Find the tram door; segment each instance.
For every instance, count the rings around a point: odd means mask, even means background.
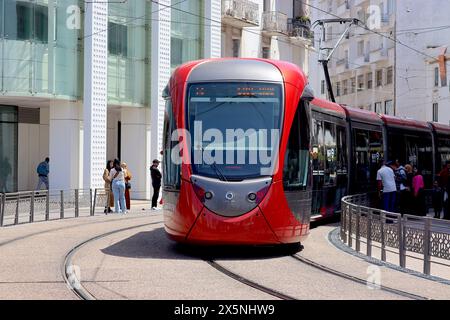
[[[346,138],[345,123],[340,119],[327,116],[322,116],[315,112],[313,119],[312,155],[313,169],[313,192],[312,215],[330,216],[340,209],[340,200],[346,193],[347,160],[346,153]]]
[[[383,140],[381,131],[377,131],[360,128],[352,128],[353,140],[353,153],[354,173],[351,185],[352,193],[366,193],[375,192],[377,189],[376,175],[380,165],[380,161],[383,157]]]

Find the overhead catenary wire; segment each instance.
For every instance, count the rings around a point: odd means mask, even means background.
[[[163,5],[166,7],[162,8],[161,8],[151,12],[151,14],[157,13],[157,12],[168,9],[187,1],[188,0],[183,0],[171,5]],[[89,34],[79,38],[79,40],[82,40],[86,38],[94,36],[94,35],[102,33],[110,30],[110,27],[108,27],[108,28],[100,30],[91,34]],[[141,18],[144,18],[148,15],[146,14],[142,15],[144,16],[140,16],[132,18],[128,21],[126,21],[124,25],[128,25],[128,24]]]
[[[381,33],[371,29],[364,24],[360,23],[362,24],[356,24],[356,26],[378,35],[396,43],[405,47],[415,52],[428,58],[430,58],[434,60],[437,60],[437,58],[430,55],[410,46],[403,43],[399,40],[385,35]],[[342,19],[342,17],[312,5],[302,0],[295,0],[309,7],[329,15],[339,19]]]

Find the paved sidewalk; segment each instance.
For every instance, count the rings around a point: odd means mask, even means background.
[[[381,285],[434,299],[450,299],[450,285],[440,283],[386,267],[372,264],[367,261],[345,252],[337,248],[328,239],[329,233],[339,226],[337,225],[329,225],[312,229],[310,235],[304,243],[305,247],[300,255],[332,269],[363,279],[370,280],[379,271]],[[449,274],[450,268],[447,268]]]

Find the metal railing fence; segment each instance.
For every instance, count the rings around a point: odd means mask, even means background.
[[[14,225],[39,221],[44,221],[74,217],[85,216],[93,216],[98,208],[104,209],[109,200],[109,190],[97,188],[97,189],[50,190],[30,191],[0,194],[0,227],[10,225]]]
[[[386,253],[389,248],[394,248],[398,254],[399,265],[404,268],[406,264],[407,252],[415,253],[422,256],[423,264],[423,273],[429,275],[431,267],[431,257],[450,260],[450,221],[421,216],[405,215],[385,211],[370,207],[371,200],[369,195],[365,194],[353,195],[342,198],[342,208],[340,230],[340,239],[351,248],[355,241],[355,250],[361,253],[361,243],[365,241],[366,247],[366,255],[371,257],[375,241],[381,249],[381,260],[386,262]]]

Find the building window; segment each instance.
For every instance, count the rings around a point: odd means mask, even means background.
[[[387,67],[386,83],[387,84],[392,84],[393,80],[393,67],[389,67],[388,69]]]
[[[5,19],[5,29],[4,31],[9,40],[33,40],[39,42],[48,43],[48,7],[27,2],[19,1],[16,2],[12,1],[5,1],[5,9],[4,16],[12,19]]]
[[[354,93],[355,93],[356,84],[356,80],[354,76],[352,79],[351,77],[351,82],[350,87],[351,85],[350,89],[351,91],[349,92]]]
[[[324,95],[325,93],[325,80],[322,80],[321,83],[321,94]]]
[[[373,87],[373,73],[368,73],[367,76],[367,89],[372,89]]]
[[[357,51],[358,57],[360,57],[364,55],[364,41],[362,40],[363,41],[359,41],[357,45]]]
[[[381,106],[381,102],[376,102],[374,106],[374,112],[377,113],[381,114],[382,113]]]
[[[269,59],[270,57],[270,47],[263,47],[262,50],[262,57],[265,59]]]
[[[362,91],[364,88],[364,75],[359,75],[358,78],[358,91]]]
[[[394,115],[393,102],[392,100],[386,100],[385,103],[385,114],[388,115],[392,115],[392,116]]]
[[[108,25],[108,50],[111,55],[123,56],[127,57],[127,43],[128,33],[126,25],[109,22]]]
[[[377,70],[376,73],[376,86],[378,87],[382,86],[382,74],[383,76],[382,70]]]
[[[240,39],[233,39],[232,42],[233,57],[239,57],[240,45]]]
[[[348,80],[343,80],[342,84],[343,90],[343,95],[347,95],[348,93]]]
[[[336,85],[336,95],[339,96],[341,95],[341,89],[340,82],[337,82]]]
[[[328,27],[327,30],[326,41],[328,41],[332,40],[332,27]]]
[[[0,105],[0,193],[17,192],[18,174],[18,111],[17,107]]]
[[[435,68],[434,69],[434,85],[435,87],[439,86],[439,68],[437,67]]]
[[[432,121],[434,122],[438,122],[438,103],[433,103],[432,110],[433,115],[431,116],[433,117]]]

